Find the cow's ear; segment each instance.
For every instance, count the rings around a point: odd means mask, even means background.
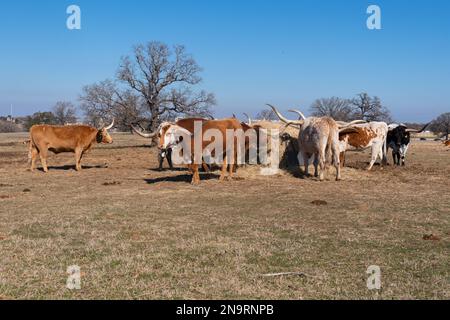
[[[99,130],[97,134],[96,139],[97,143],[101,143],[103,140],[103,135],[102,130]]]

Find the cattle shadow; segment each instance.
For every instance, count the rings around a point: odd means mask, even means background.
[[[146,148],[150,149],[153,147],[150,145],[143,144],[141,145],[133,145],[115,146],[103,146],[99,147],[102,149],[109,150],[118,150],[131,149],[142,148]]]
[[[161,177],[150,179],[144,179],[144,181],[148,184],[155,184],[163,182],[176,182],[180,183],[183,182],[188,183],[190,184],[192,180],[192,174],[183,174],[181,175],[165,177]],[[200,179],[201,181],[217,179],[218,180],[220,176],[219,174],[211,173],[200,174]]]
[[[62,166],[48,166],[48,170],[51,171],[69,171],[71,170],[76,171],[76,169],[75,165],[64,165]],[[106,165],[94,165],[90,166],[89,165],[85,166],[82,166],[82,170],[99,169],[105,169],[109,167]],[[35,169],[42,172],[44,172],[43,168],[41,167]]]
[[[186,168],[161,168],[163,169],[155,168],[150,168],[149,171],[156,172],[184,172],[189,170]]]

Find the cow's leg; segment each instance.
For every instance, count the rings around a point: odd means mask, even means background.
[[[202,162],[202,167],[205,173],[209,173],[210,171],[210,170],[207,164],[203,161]]]
[[[367,169],[369,171],[371,170],[377,159],[379,153],[378,150],[379,145],[374,144],[371,149],[371,160],[369,165]]]
[[[321,181],[325,180],[324,179],[324,174],[326,167],[326,157],[325,150],[320,150],[318,154],[318,163],[320,168],[319,179]],[[337,158],[337,162],[339,163],[339,161]]]
[[[339,159],[342,166],[343,167],[345,167],[345,152],[340,152],[339,155]]]
[[[304,163],[304,172],[305,176],[309,177],[309,163],[310,155],[306,153],[302,153],[302,155]]]
[[[227,170],[227,165],[228,167],[227,161],[227,157],[225,156],[223,160],[222,168],[220,178],[219,176],[219,181],[224,181]]]
[[[158,154],[158,159],[159,165],[158,170],[161,171],[163,170],[163,165],[164,157],[162,155],[162,151],[159,151]]]
[[[397,151],[393,151],[394,164],[398,166],[399,164],[400,166],[400,155]]]
[[[237,160],[235,157],[234,162],[235,163],[230,163],[229,166],[229,180],[232,180],[233,179],[233,175],[235,171],[236,170],[237,170],[236,160]]]
[[[193,175],[191,184],[196,185],[198,185],[200,182],[199,169],[198,165],[194,164],[190,165],[189,166],[192,171]]]
[[[318,168],[319,164],[319,154],[317,153],[315,154],[314,155],[314,163],[313,161],[314,167],[314,177],[318,177],[319,176],[319,172]]]
[[[340,160],[341,154],[338,146],[332,146],[332,152],[333,162],[336,169],[336,181],[340,181],[341,179],[341,162],[340,164],[341,158]],[[343,154],[344,162],[345,160],[345,151]]]
[[[46,146],[44,147],[39,148],[39,153],[42,166],[45,173],[49,172],[48,171],[47,162],[48,150]]]
[[[75,163],[76,163],[75,167],[77,171],[81,171],[82,170],[81,166],[82,150],[82,149],[77,148],[75,151]]]
[[[384,164],[385,166],[386,161],[386,157],[384,155],[383,151],[383,147],[382,145],[379,149],[378,156],[380,160],[380,168],[383,169]]]
[[[34,171],[36,167],[36,162],[38,154],[39,156],[39,151],[33,145],[31,148],[31,169],[32,173]]]
[[[171,170],[173,170],[172,155],[172,148],[168,148],[170,149],[167,149],[166,155],[169,166]],[[162,169],[162,164],[161,167]]]

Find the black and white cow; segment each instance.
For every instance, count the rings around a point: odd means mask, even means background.
[[[410,144],[410,133],[420,133],[424,131],[429,124],[425,125],[421,130],[412,129],[408,128],[403,124],[390,124],[388,127],[389,130],[387,136],[387,147],[392,149],[393,160],[395,165],[400,165],[400,160],[403,167],[405,164],[405,160],[407,151]]]

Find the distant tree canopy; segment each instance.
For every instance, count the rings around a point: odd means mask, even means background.
[[[21,131],[21,129],[16,123],[9,121],[8,121],[5,119],[0,119],[0,133],[8,133],[17,132]]]
[[[390,112],[386,107],[382,105],[381,100],[377,96],[371,97],[366,93],[359,93],[357,97],[351,100],[351,103],[353,107],[353,114],[352,118],[357,119],[361,119],[369,121],[379,121],[392,122]]]
[[[431,130],[436,134],[445,136],[446,141],[447,140],[449,139],[450,129],[450,112],[446,112],[448,113],[444,113],[439,116],[434,120],[433,121],[430,126],[430,130]]]
[[[200,74],[201,69],[191,55],[187,54],[184,47],[178,45],[171,48],[162,42],[150,42],[144,45],[135,45],[132,56],[123,57],[117,72],[115,80],[106,80],[102,82],[84,87],[80,100],[86,116],[89,121],[97,121],[101,118],[114,116],[121,127],[128,127],[131,123],[147,120],[150,130],[154,130],[164,119],[176,116],[212,116],[211,108],[215,103],[214,95],[203,91],[195,91],[196,86],[201,82]]]
[[[25,127],[28,131],[33,125],[46,124],[53,125],[57,124],[57,119],[53,113],[54,112],[36,112],[31,116],[27,116],[25,122]]]
[[[81,106],[85,116],[85,120],[92,125],[96,127],[102,127],[107,119],[115,118],[116,128],[123,131],[130,130],[130,123],[139,122],[146,119],[149,115],[145,107],[141,102],[138,96],[130,90],[125,90],[121,92],[118,88],[117,83],[110,80],[106,80],[101,82],[83,87],[83,94],[80,96]]]
[[[345,121],[349,121],[359,119],[370,121],[378,121],[393,122],[390,113],[387,107],[383,106],[380,99],[377,96],[371,97],[366,93],[362,93],[357,95],[354,99],[346,99],[335,97],[318,99],[311,105],[310,109],[312,116],[330,116],[336,120]]]
[[[261,120],[278,120],[278,118],[274,112],[270,109],[265,109],[256,114],[256,119]]]
[[[53,112],[55,119],[55,123],[59,125],[63,125],[77,123],[76,110],[75,106],[70,102],[60,101],[56,103],[56,104],[53,108]]]
[[[353,115],[353,111],[351,107],[351,101],[347,99],[344,99],[336,97],[329,98],[323,98],[315,100],[311,106],[310,109],[312,115],[317,117],[326,116],[332,117],[333,119],[341,121],[347,121],[351,120]]]

